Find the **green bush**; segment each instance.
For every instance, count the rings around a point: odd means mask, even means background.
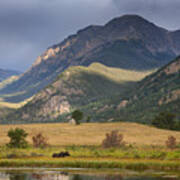
[[[25,130],[18,128],[14,129],[14,130],[12,129],[8,131],[8,136],[10,139],[10,141],[7,145],[8,147],[13,148],[26,148],[28,145],[27,141],[25,139],[28,135],[29,134],[25,132]]]

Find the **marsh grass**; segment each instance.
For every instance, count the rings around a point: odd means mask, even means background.
[[[51,158],[53,153],[58,153],[62,151],[68,151],[70,154],[72,158],[101,158],[122,159],[134,159],[159,160],[179,160],[180,162],[180,149],[170,150],[163,147],[152,148],[151,146],[141,147],[135,147],[111,148],[105,149],[101,147],[97,146],[77,146],[55,147],[51,147],[51,146],[44,148],[37,148],[29,147],[26,149],[17,149],[13,148],[13,149],[4,146],[0,148],[0,158],[5,159],[9,158],[10,159],[25,158],[44,157]]]
[[[7,160],[9,159],[0,160],[0,167],[52,167],[50,168],[56,167],[61,168],[59,167],[67,168],[65,167],[78,168],[97,168],[95,169],[102,168],[117,168],[135,170],[145,170],[149,169],[158,170],[171,170],[176,171],[180,169],[180,162],[178,161],[168,161],[148,160],[143,160],[139,161],[135,160],[123,160],[119,161],[111,159],[90,159],[82,158],[84,159],[67,158],[62,160],[46,159],[42,159],[28,159],[22,160],[24,159]]]

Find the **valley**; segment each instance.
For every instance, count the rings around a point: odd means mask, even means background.
[[[178,123],[180,115],[179,108],[179,100],[180,96],[179,92],[180,58],[178,55],[180,52],[180,45],[178,39],[178,35],[179,31],[169,31],[156,25],[137,15],[126,15],[113,19],[104,25],[99,26],[92,25],[78,31],[76,34],[68,36],[65,40],[47,49],[34,63],[27,71],[19,76],[13,76],[8,78],[0,83],[1,116],[0,121],[3,124],[20,124],[58,122],[69,122],[71,119],[71,113],[77,109],[81,110],[84,114],[83,123],[87,118],[91,122],[115,122],[119,121],[132,122],[137,122],[147,124],[151,124],[154,118],[161,112],[170,112],[175,114]]]

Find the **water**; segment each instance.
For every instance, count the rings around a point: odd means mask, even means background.
[[[180,176],[176,175],[172,173],[156,172],[144,172],[138,173],[140,172],[124,171],[120,171],[116,170],[112,171],[106,170],[97,171],[83,170],[68,170],[56,169],[52,170],[42,169],[33,169],[29,170],[25,169],[24,170],[20,169],[5,169],[0,171],[0,180],[180,180]]]

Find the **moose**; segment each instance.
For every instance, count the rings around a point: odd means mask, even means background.
[[[61,158],[70,156],[70,153],[66,151],[66,152],[55,153],[51,156],[54,158]]]

